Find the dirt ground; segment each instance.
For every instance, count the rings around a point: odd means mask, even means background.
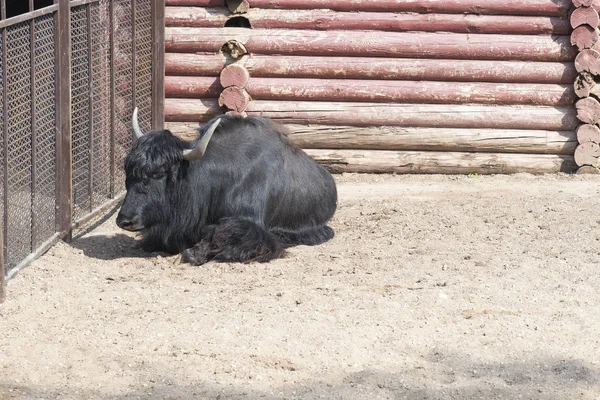
[[[292,248],[286,258],[265,264],[208,264],[198,267],[174,263],[175,258],[138,251],[134,236],[117,229],[113,216],[94,230],[68,244],[59,244],[8,283],[8,301],[0,307],[0,399],[519,399],[600,399],[600,176],[378,176],[338,175],[339,209],[332,223],[337,237],[322,246]]]

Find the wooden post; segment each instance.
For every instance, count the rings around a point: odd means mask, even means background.
[[[573,0],[574,9],[569,18],[573,31],[571,35],[571,43],[578,48],[579,52],[576,57],[574,65],[578,73],[574,83],[574,94],[580,98],[576,103],[577,117],[584,124],[579,126],[576,131],[579,144],[574,153],[574,160],[577,166],[587,169],[600,167],[600,130],[597,126],[600,122],[600,103],[597,99],[600,94],[600,84],[598,84],[600,72],[599,31],[600,18],[597,11],[593,6],[593,2],[584,0]]]
[[[58,70],[56,81],[56,102],[57,106],[56,119],[56,170],[57,188],[56,192],[57,216],[57,231],[62,233],[65,240],[71,240],[72,212],[72,152],[71,123],[71,65],[70,44],[71,40],[70,23],[70,9],[69,0],[58,0],[59,8],[55,16],[56,36],[56,63]]]
[[[163,129],[164,125],[164,99],[165,95],[164,91],[165,61],[165,27],[165,0],[152,0],[152,19],[153,23],[152,40],[152,129]]]

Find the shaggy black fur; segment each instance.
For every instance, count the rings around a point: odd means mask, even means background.
[[[164,251],[174,254],[184,251],[183,260],[198,265],[210,260],[247,262],[252,261],[264,261],[283,256],[285,246],[302,244],[315,245],[331,239],[335,233],[326,224],[336,211],[337,197],[335,183],[330,173],[311,159],[301,150],[290,145],[281,127],[264,118],[220,116],[221,122],[214,134],[203,157],[198,161],[189,162],[182,159],[183,149],[191,148],[196,144],[182,141],[166,130],[149,132],[135,142],[125,162],[127,196],[117,219],[118,226],[133,231],[141,231],[143,238],[142,247],[149,251]],[[200,130],[200,138],[214,120]]]

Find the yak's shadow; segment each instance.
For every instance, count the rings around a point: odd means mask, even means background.
[[[130,236],[120,233],[115,234],[111,233],[104,234],[98,233],[99,234],[88,235],[77,238],[70,243],[71,246],[82,251],[87,257],[103,260],[113,260],[123,258],[151,258],[160,255],[166,256],[169,254],[156,252],[146,252],[140,248],[140,241]]]

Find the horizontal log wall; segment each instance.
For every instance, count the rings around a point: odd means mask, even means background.
[[[575,170],[574,152],[579,140],[575,130],[582,115],[600,121],[600,107],[572,107],[580,93],[600,93],[588,77],[600,72],[600,60],[592,46],[597,31],[588,29],[595,16],[596,4],[573,15],[571,0],[357,0],[349,1],[333,0],[248,0],[233,2],[206,0],[167,0],[165,112],[168,127],[189,138],[191,127],[227,110],[243,115],[265,116],[290,126],[290,140],[335,172],[507,173],[523,171],[537,173]],[[573,63],[578,53],[576,46],[587,46],[588,52]]]

